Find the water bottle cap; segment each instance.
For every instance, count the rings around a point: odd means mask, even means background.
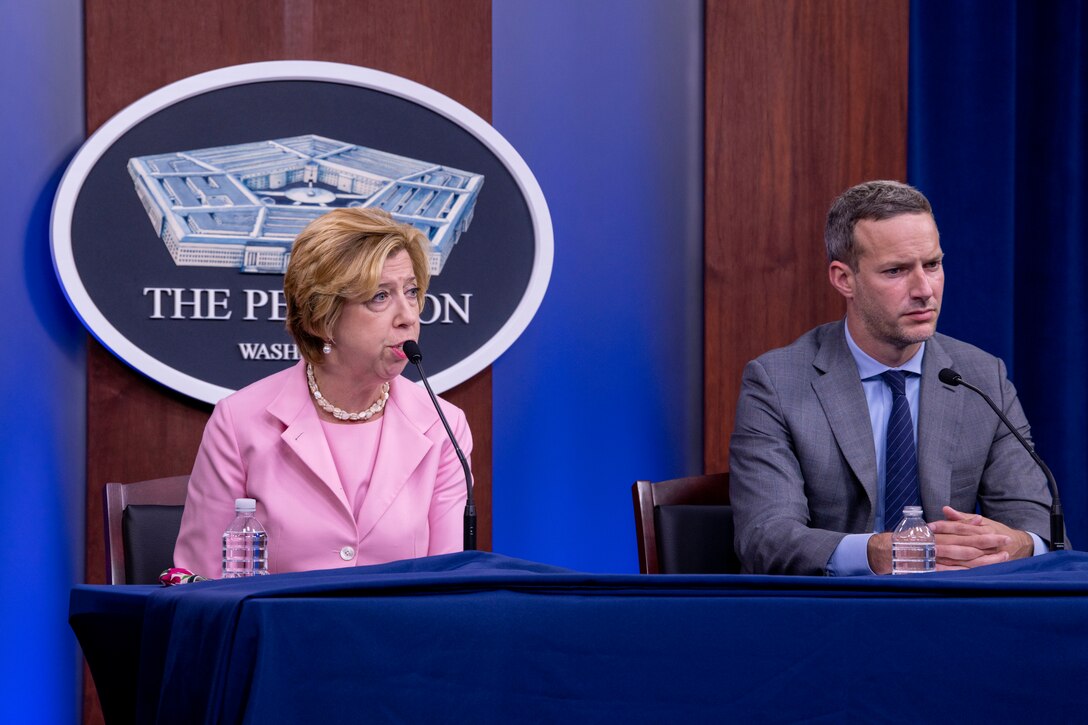
[[[253,513],[256,509],[256,500],[252,498],[239,498],[235,500],[235,505],[236,513]]]
[[[906,506],[903,510],[903,517],[911,517],[922,516],[923,512],[923,508],[920,506]]]

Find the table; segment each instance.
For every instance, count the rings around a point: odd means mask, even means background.
[[[916,715],[932,722],[1083,720],[1088,712],[1088,553],[1060,552],[972,571],[899,577],[669,576],[585,574],[478,551],[371,566],[159,588],[146,586],[78,586],[71,593],[70,620],[90,665],[108,722],[186,723],[405,722],[541,722],[902,721]]]

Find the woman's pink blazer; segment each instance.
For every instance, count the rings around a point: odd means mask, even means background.
[[[181,528],[174,552],[174,565],[214,579],[221,575],[221,536],[234,517],[234,499],[246,496],[257,500],[256,516],[269,534],[269,571],[282,572],[346,567],[460,551],[466,490],[462,468],[426,391],[401,376],[392,381],[373,476],[356,523],[349,507],[305,379],[305,362],[254,383],[218,402],[206,427],[190,479]],[[443,411],[466,456],[471,453],[472,439],[463,411],[442,400]]]

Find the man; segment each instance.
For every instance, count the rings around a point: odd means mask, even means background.
[[[937,569],[969,568],[1042,553],[1049,530],[1050,497],[1044,475],[986,404],[969,390],[940,383],[938,371],[949,366],[989,394],[1029,441],[1029,426],[1001,361],[972,346],[936,332],[944,284],[943,254],[930,204],[918,190],[894,181],[872,181],[848,189],[831,205],[825,230],[830,282],[846,301],[846,319],[814,328],[789,346],[765,354],[746,365],[730,449],[730,487],[736,527],[736,550],[747,572],[820,575],[882,574],[891,572],[891,532],[901,519],[902,505],[921,504],[936,536]]]

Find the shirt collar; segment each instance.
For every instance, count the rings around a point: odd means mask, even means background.
[[[860,378],[864,380],[876,377],[888,370],[900,370],[920,376],[922,369],[922,361],[925,349],[925,342],[923,341],[914,355],[902,365],[897,368],[892,368],[876,360],[863,351],[856,343],[851,336],[848,325],[844,319],[843,325],[846,341],[859,372]]]

